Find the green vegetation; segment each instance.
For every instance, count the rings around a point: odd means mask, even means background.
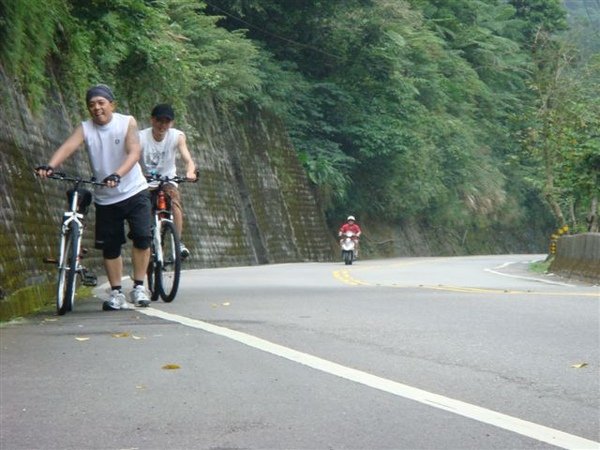
[[[539,274],[543,274],[548,273],[548,271],[552,261],[551,259],[548,259],[544,261],[536,261],[530,264],[528,269],[532,272]]]
[[[598,193],[600,189],[600,55],[600,5],[596,2],[565,1],[555,0],[301,0],[222,0],[218,2],[190,0],[0,0],[0,53],[3,67],[18,81],[34,109],[44,103],[49,75],[59,80],[65,97],[79,99],[90,82],[108,82],[131,113],[144,115],[156,101],[172,101],[183,114],[194,99],[210,98],[231,111],[251,103],[282,118],[308,175],[333,225],[351,211],[364,222],[412,223],[464,237],[482,235],[482,230],[511,236],[550,231],[567,223],[572,230],[598,230]]]

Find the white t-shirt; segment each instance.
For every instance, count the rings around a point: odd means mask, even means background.
[[[147,173],[156,173],[162,176],[172,177],[176,176],[176,160],[179,137],[184,133],[178,129],[170,128],[162,141],[156,141],[152,134],[152,128],[150,127],[140,131],[140,141],[142,149],[142,158],[145,169]],[[150,186],[158,185],[158,182],[151,182]]]
[[[127,157],[125,146],[127,132],[131,116],[113,113],[111,121],[104,125],[97,125],[91,119],[86,121],[82,122],[85,144],[94,175],[99,182],[113,173],[120,167]],[[125,200],[149,187],[143,174],[140,164],[136,163],[134,167],[121,178],[119,185],[113,188],[103,187],[98,187],[95,192],[95,202],[101,205],[113,204]]]

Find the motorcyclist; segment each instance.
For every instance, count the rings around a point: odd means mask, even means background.
[[[356,218],[352,215],[347,217],[346,221],[340,228],[338,234],[339,237],[342,238],[346,232],[350,232],[354,233],[353,239],[355,243],[354,257],[356,258],[358,257],[359,243],[359,238],[362,232],[360,226],[356,222]],[[340,239],[340,243],[343,241]]]

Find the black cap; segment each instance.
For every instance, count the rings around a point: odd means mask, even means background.
[[[175,118],[175,114],[173,108],[168,104],[157,104],[153,109],[150,116],[158,118],[163,117],[167,118],[170,120],[174,120]]]

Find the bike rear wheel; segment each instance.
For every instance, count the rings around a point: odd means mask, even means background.
[[[161,298],[166,302],[170,302],[175,298],[178,288],[180,277],[181,264],[180,243],[178,236],[173,223],[171,221],[163,220],[160,225],[162,256],[162,262],[158,262],[156,274],[156,282]]]
[[[76,286],[76,280],[78,256],[78,252],[79,224],[72,222],[64,238],[64,248],[62,252],[58,267],[57,297],[56,301],[57,313],[62,316],[67,312],[73,309]]]

